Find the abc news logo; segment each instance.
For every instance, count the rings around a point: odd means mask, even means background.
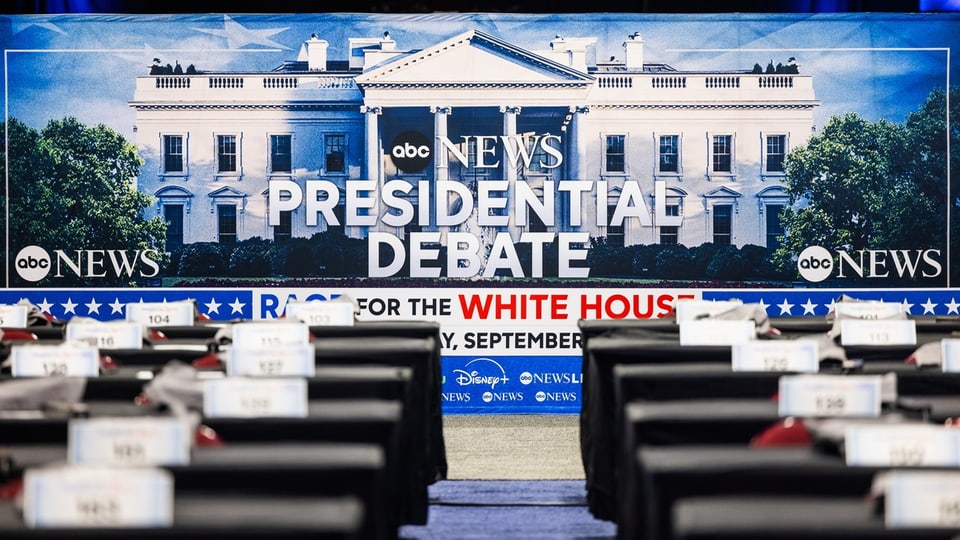
[[[17,273],[23,280],[34,283],[42,280],[54,271],[54,277],[63,277],[63,270],[80,277],[89,278],[102,278],[110,275],[131,277],[135,275],[146,278],[158,276],[160,269],[159,265],[160,255],[157,250],[104,250],[100,249],[74,250],[72,255],[62,250],[53,250],[57,258],[55,263],[45,248],[34,245],[29,245],[20,250],[14,259],[14,266]]]
[[[48,253],[42,248],[38,246],[33,245],[23,248],[17,255],[15,261],[16,270],[20,277],[29,282],[36,282],[41,280],[48,275],[51,265],[51,259]]]
[[[396,136],[391,144],[390,151],[391,160],[397,169],[405,173],[414,173],[422,171],[430,162],[431,153],[430,140],[424,135],[415,131],[405,131]]]
[[[819,282],[824,280],[831,275],[833,268],[833,258],[830,252],[826,249],[820,246],[809,246],[800,253],[797,263],[800,275],[806,280],[812,282]]]
[[[854,277],[875,279],[893,278],[933,278],[942,275],[943,266],[939,259],[940,249],[894,250],[886,250],[866,249],[849,252],[842,250],[837,251],[835,260],[833,253],[820,246],[807,246],[799,255],[797,261],[798,272],[802,278],[810,282],[821,282],[834,275],[840,279]]]

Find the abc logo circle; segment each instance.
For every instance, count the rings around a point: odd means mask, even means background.
[[[15,268],[20,277],[27,281],[34,282],[40,281],[48,275],[51,265],[51,260],[49,254],[41,247],[35,245],[31,245],[23,248],[17,255],[15,259]]]
[[[809,246],[800,253],[797,263],[799,272],[802,277],[808,281],[813,282],[819,282],[824,280],[831,275],[833,267],[833,261],[832,256],[828,250],[819,246]]]
[[[399,134],[392,142],[390,148],[390,156],[393,163],[400,171],[407,173],[415,173],[424,169],[430,162],[431,153],[430,140],[424,135],[415,131],[406,131]]]
[[[535,395],[535,397],[536,401],[541,402],[545,401],[546,399],[546,393],[542,391],[538,391]]]
[[[524,385],[528,385],[532,383],[533,381],[533,377],[531,373],[525,371],[520,374],[519,378],[520,382]]]
[[[481,397],[483,401],[488,403],[492,401],[493,400],[493,396],[492,392],[487,391],[489,392],[484,392]]]

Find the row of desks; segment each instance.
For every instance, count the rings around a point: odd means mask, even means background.
[[[202,424],[212,429],[225,444],[217,447],[197,447],[190,465],[172,469],[175,478],[176,500],[174,531],[206,526],[208,536],[263,533],[263,528],[251,527],[244,515],[227,519],[224,511],[192,512],[193,507],[216,506],[218,500],[237,499],[237,510],[253,504],[277,510],[276,516],[292,515],[288,510],[314,501],[321,505],[297,519],[268,519],[281,536],[322,533],[331,538],[394,538],[401,524],[424,524],[427,520],[427,486],[447,476],[440,407],[439,325],[417,321],[413,322],[359,323],[350,327],[311,327],[317,365],[316,374],[308,379],[309,411],[306,418],[202,418]],[[85,381],[83,404],[71,412],[95,417],[169,414],[161,408],[134,405],[134,400],[144,388],[143,372],[157,372],[170,361],[191,362],[219,348],[213,339],[219,325],[164,329],[167,339],[139,350],[100,351],[110,357],[112,367]],[[17,467],[36,465],[65,455],[69,412],[50,409],[29,414],[0,414],[0,447],[9,453]],[[22,522],[5,520],[0,511],[0,537],[22,529]],[[46,340],[57,340],[55,328],[42,331]],[[352,531],[344,526],[352,515],[359,516]],[[320,518],[329,513],[335,526],[330,528]],[[326,501],[339,510],[326,513]],[[0,374],[0,384],[13,378]],[[163,535],[170,531],[152,531],[149,535]]]
[[[730,347],[680,347],[676,335],[676,323],[672,321],[580,321],[584,337],[584,403],[581,415],[581,440],[590,511],[597,517],[618,523],[618,538],[666,539],[675,538],[754,538],[780,536],[779,524],[771,514],[761,515],[751,528],[726,513],[736,505],[749,505],[746,499],[770,501],[793,494],[818,505],[821,497],[843,497],[856,519],[848,518],[837,538],[872,537],[876,534],[908,538],[903,531],[883,531],[883,520],[864,499],[876,470],[846,468],[842,457],[823,448],[754,449],[749,441],[779,420],[775,397],[781,372],[732,372]],[[847,350],[848,357],[864,360],[855,373],[837,364],[824,364],[820,371],[852,375],[895,373],[899,399],[890,411],[935,422],[960,415],[960,375],[915,367],[902,361],[917,347]],[[830,326],[821,321],[770,320],[775,327],[792,329],[780,339],[826,331]],[[927,321],[918,325],[921,343],[951,335],[957,327],[956,321]],[[796,537],[811,537],[818,521],[812,518]],[[928,538],[951,538],[955,531],[932,531]],[[793,512],[788,503],[781,507],[781,514]],[[744,513],[746,521],[758,512]]]

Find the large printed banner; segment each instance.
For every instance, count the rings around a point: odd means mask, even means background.
[[[898,302],[913,314],[958,315],[960,188],[950,180],[960,154],[957,16],[944,14],[704,15],[586,14],[439,14],[394,15],[337,13],[285,15],[78,15],[0,16],[4,78],[3,302],[30,301],[56,317],[122,318],[128,302],[194,299],[202,313],[219,320],[280,317],[290,299],[354,298],[362,320],[425,319],[442,323],[444,398],[446,412],[577,412],[580,405],[580,319],[654,318],[667,314],[679,298],[739,299],[764,304],[770,315],[822,316],[841,293]]]

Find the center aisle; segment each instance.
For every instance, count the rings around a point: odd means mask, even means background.
[[[430,486],[429,522],[423,526],[403,526],[399,535],[402,540],[471,539],[555,539],[606,540],[615,538],[616,530],[614,523],[594,519],[587,509],[584,475],[579,447],[579,416],[575,414],[560,415],[444,415],[444,432],[449,470],[447,479]]]
[[[402,526],[398,534],[401,540],[494,540],[522,539],[587,540],[613,540],[617,530],[613,523],[594,519],[586,505],[586,495],[583,480],[445,480],[430,487],[429,522],[424,526]]]

